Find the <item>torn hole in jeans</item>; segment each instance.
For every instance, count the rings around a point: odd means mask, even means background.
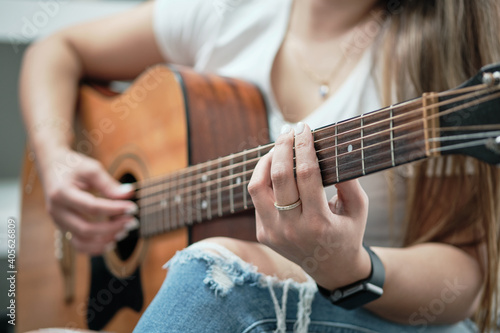
[[[286,333],[286,312],[289,289],[294,289],[298,291],[299,298],[297,306],[297,319],[294,325],[294,332],[300,333],[307,332],[310,321],[311,307],[317,288],[313,279],[307,276],[307,281],[302,284],[291,279],[281,280],[276,277],[262,274],[257,271],[257,267],[246,262],[226,248],[218,244],[204,241],[192,245],[182,251],[177,252],[175,256],[163,266],[166,268],[179,264],[185,264],[193,260],[204,260],[207,264],[207,268],[206,275],[203,281],[217,296],[225,297],[237,285],[241,285],[245,284],[259,288],[267,288],[273,303],[276,316],[277,328],[275,332],[280,333]],[[275,289],[282,289],[282,296],[280,301],[276,296]]]

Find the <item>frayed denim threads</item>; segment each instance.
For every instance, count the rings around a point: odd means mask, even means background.
[[[134,331],[151,333],[162,332],[187,333],[217,332],[226,333],[289,333],[296,332],[327,333],[421,333],[469,333],[476,332],[469,320],[453,325],[432,326],[432,322],[421,326],[401,325],[387,321],[362,308],[350,311],[335,306],[318,294],[316,286],[312,278],[302,284],[292,280],[283,280],[259,273],[256,267],[246,262],[222,246],[204,241],[191,246],[177,253],[165,266],[168,270],[168,275],[158,293],[145,312]]]

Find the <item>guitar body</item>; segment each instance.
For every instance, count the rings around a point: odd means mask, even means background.
[[[75,129],[76,136],[75,149],[100,161],[115,178],[125,182],[140,181],[181,169],[187,166],[269,142],[264,102],[258,90],[252,85],[236,80],[223,78],[213,75],[200,75],[186,69],[172,70],[163,66],[156,66],[144,73],[122,95],[84,85],[81,89]],[[178,251],[194,241],[213,236],[228,236],[251,240],[255,239],[254,213],[242,213],[145,239],[141,238],[137,232],[119,244],[111,254],[92,258],[74,252],[65,237],[59,245],[64,255],[60,263],[54,254],[55,225],[45,211],[43,193],[35,170],[33,153],[28,153],[23,170],[22,228],[18,263],[18,332],[45,327],[90,328],[118,332],[130,332],[162,284],[166,273],[161,266]],[[77,167],[77,162],[68,161],[68,167]]]
[[[213,236],[228,236],[251,240],[255,238],[254,215],[246,213],[252,206],[245,186],[259,158],[271,149],[272,144],[256,147],[269,141],[264,103],[259,91],[253,86],[241,81],[209,75],[200,75],[186,69],[175,71],[158,65],[141,76],[122,94],[82,85],[75,127],[75,149],[100,161],[111,175],[123,182],[138,182],[140,189],[136,192],[140,211],[140,232],[132,231],[126,239],[117,243],[116,249],[91,259],[74,251],[70,244],[68,234],[54,238],[56,228],[45,211],[43,193],[34,167],[35,155],[28,152],[23,171],[22,223],[18,262],[17,295],[17,328],[20,332],[45,327],[74,327],[121,332],[130,332],[146,306],[150,303],[166,276],[161,267],[176,251],[194,241]],[[456,89],[439,93],[434,93],[323,127],[314,131],[315,146],[324,185],[330,185],[428,157],[449,154],[465,154],[492,164],[500,164],[500,120],[498,110],[500,99],[500,63],[483,68],[477,75]],[[78,161],[68,161],[63,165],[53,165],[59,172],[78,167]],[[55,238],[56,244],[59,260],[53,255]]]

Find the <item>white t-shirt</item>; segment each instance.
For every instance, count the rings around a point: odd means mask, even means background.
[[[271,81],[271,70],[276,55],[286,34],[293,0],[157,0],[154,17],[154,29],[158,45],[165,58],[172,63],[189,66],[200,72],[210,72],[241,79],[252,82],[259,87],[267,99],[268,109],[268,121],[271,139],[275,140],[285,122],[273,96]],[[314,129],[377,109],[381,106],[380,95],[372,71],[372,59],[370,51],[365,51],[361,59],[342,86],[324,103],[302,121]],[[364,176],[360,181],[370,200],[368,221],[365,236],[365,243],[369,245],[386,246],[397,246],[401,244],[401,225],[404,217],[405,195],[404,181],[397,176],[393,183],[396,193],[395,200],[394,225],[389,224],[389,190],[385,172]],[[327,188],[329,198],[335,193],[335,187]]]

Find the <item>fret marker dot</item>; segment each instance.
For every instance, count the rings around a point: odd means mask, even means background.
[[[176,203],[180,203],[181,202],[181,198],[180,195],[176,195],[174,200],[175,200]]]
[[[167,206],[167,201],[164,199],[162,199],[160,203],[162,208],[163,208]]]
[[[236,179],[236,183],[237,185],[241,184],[242,180],[241,181],[241,177],[239,177]]]
[[[201,204],[201,208],[203,209],[207,209],[208,205],[207,201],[205,200],[203,200]]]
[[[202,175],[202,179],[201,177],[202,182],[206,182],[208,179],[207,175]]]
[[[351,146],[350,144],[347,149],[348,152],[352,152],[353,148],[352,144]]]

